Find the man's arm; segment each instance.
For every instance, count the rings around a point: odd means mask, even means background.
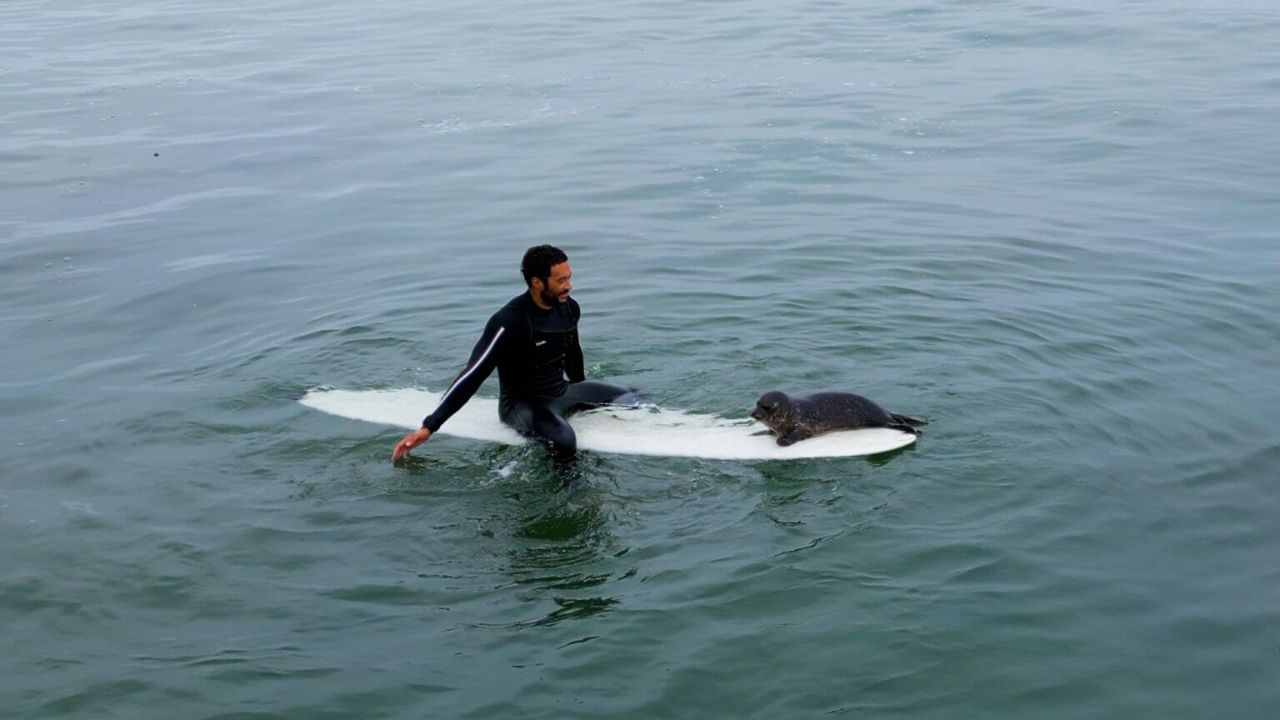
[[[507,334],[507,329],[500,319],[495,315],[488,323],[484,332],[474,348],[467,365],[444,394],[437,408],[423,420],[422,426],[434,433],[471,398],[495,368],[503,346],[503,341]]]
[[[565,367],[568,380],[572,383],[577,383],[585,380],[584,357],[578,338],[576,329],[569,339],[566,349]]]
[[[474,348],[467,365],[444,394],[437,408],[423,420],[422,427],[403,438],[393,450],[392,459],[397,460],[410,450],[428,439],[454,414],[465,405],[492,372],[502,351],[504,339],[508,331],[496,314],[490,320],[484,332]]]
[[[565,368],[568,381],[573,383],[585,381],[585,372],[584,355],[580,344],[577,327],[577,323],[580,317],[580,309],[575,300],[569,300],[572,302],[571,309],[574,319],[574,328],[570,335],[565,351]]]

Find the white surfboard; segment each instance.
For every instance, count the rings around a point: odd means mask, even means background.
[[[638,407],[608,407],[572,415],[569,420],[577,435],[579,449],[607,453],[689,457],[731,460],[758,460],[864,456],[890,451],[913,443],[917,435],[888,428],[870,428],[829,433],[781,448],[772,436],[752,434],[765,428],[752,419],[738,420],[709,415],[642,406]],[[422,418],[437,406],[441,395],[424,390],[408,389],[357,391],[316,388],[298,400],[303,405],[336,416],[383,425],[413,429],[420,426]],[[443,426],[437,434],[516,445],[527,441],[499,420],[496,399],[474,397]]]

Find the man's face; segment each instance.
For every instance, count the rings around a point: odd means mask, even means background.
[[[542,301],[550,306],[565,302],[568,298],[572,288],[571,281],[572,272],[569,263],[565,261],[551,267],[549,276],[544,284],[538,277],[533,279],[535,290],[539,291]]]

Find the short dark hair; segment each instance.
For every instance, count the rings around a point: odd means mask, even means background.
[[[529,248],[524,255],[521,265],[521,270],[527,285],[531,285],[532,279],[536,277],[546,282],[549,277],[552,267],[568,260],[567,255],[560,249],[551,245],[545,244]]]

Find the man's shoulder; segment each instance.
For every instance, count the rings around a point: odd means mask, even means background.
[[[528,293],[521,293],[511,299],[498,310],[496,314],[512,312],[522,312],[525,308],[526,301],[528,298]]]
[[[527,293],[523,293],[513,298],[496,311],[491,318],[491,322],[496,322],[503,325],[515,325],[526,315],[527,311],[526,305]]]

